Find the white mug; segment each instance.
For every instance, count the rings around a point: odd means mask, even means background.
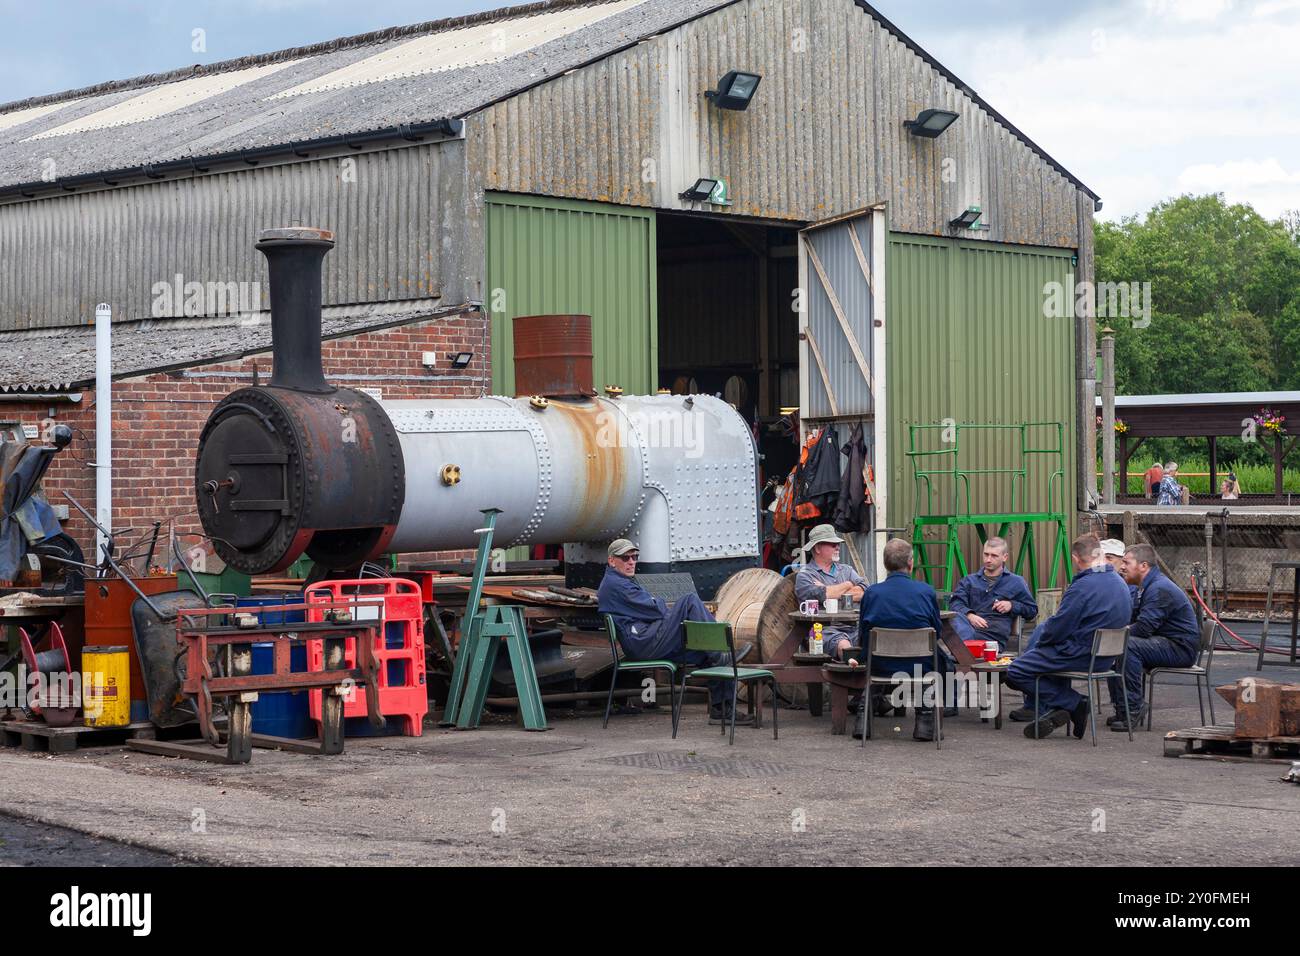
[[[819,601],[811,599],[801,602],[799,607],[800,613],[807,615],[813,615],[819,612]]]
[[[825,609],[826,613],[831,614],[838,613],[839,609],[839,600],[834,598],[828,598],[825,602]]]

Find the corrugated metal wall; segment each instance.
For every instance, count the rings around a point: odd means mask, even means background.
[[[657,384],[656,243],[653,211],[589,203],[490,193],[486,197],[487,288],[484,297],[492,315],[493,392],[514,394],[512,319],[517,315],[582,313],[592,315],[595,386],[599,389],[608,384],[621,386],[628,394],[653,394]]]
[[[894,229],[946,236],[948,221],[971,204],[982,205],[989,232],[971,234],[972,239],[1077,248],[1079,229],[1075,186],[851,0],[745,0],[499,103],[470,117],[467,128],[470,168],[487,188],[673,209],[691,208],[677,196],[700,175],[726,176],[734,206],[714,212],[812,222],[887,200]],[[701,94],[732,68],[758,71],[764,75],[754,102],[745,113],[710,108]],[[901,125],[927,107],[959,111],[960,119],[935,141],[911,136]]]
[[[819,348],[835,403],[833,408],[814,358],[809,356],[807,418],[818,419],[833,416],[868,416],[874,414],[872,384],[863,373],[839,319],[837,304],[869,371],[874,368],[872,333],[873,291],[858,255],[865,257],[867,272],[873,255],[870,214],[803,232],[803,241],[809,244],[806,269],[807,326]],[[824,277],[817,272],[816,264],[820,264]],[[830,282],[829,293],[824,282]]]
[[[1072,319],[1045,318],[1043,287],[1050,282],[1072,283],[1074,270],[1069,251],[1021,248],[891,233],[886,262],[889,313],[887,322],[890,482],[890,525],[909,528],[917,509],[912,464],[907,457],[909,424],[942,424],[946,418],[958,423],[1016,424],[1023,421],[1060,422],[1064,425],[1063,500],[1058,491],[1057,506],[1073,517],[1077,479],[1075,467],[1075,337]],[[962,468],[1017,468],[1020,447],[1014,432],[963,433],[960,452]],[[993,512],[1011,508],[1009,475],[972,478],[972,511]],[[1017,510],[1047,511],[1048,457],[1030,458],[1027,496],[1016,501]],[[1035,529],[1039,553],[1040,586],[1045,587],[1050,548],[1047,525]],[[936,484],[934,512],[946,513],[953,508],[950,480]],[[1030,445],[1052,447],[1057,440],[1049,428],[1030,432]],[[965,552],[968,563],[977,558],[975,535],[971,531]],[[943,435],[930,432],[926,448],[941,448]],[[1021,537],[1012,535],[1013,554]]]
[[[183,315],[184,299],[172,303],[171,312],[156,310],[155,283],[174,283],[177,273],[188,283],[262,283],[260,308],[268,307],[264,260],[252,246],[260,229],[297,223],[335,230],[339,246],[325,259],[324,301],[327,306],[439,297],[456,305],[470,298],[461,288],[460,245],[454,241],[464,205],[463,142],[449,142],[195,177],[0,206],[0,330],[86,324],[101,300],[114,305],[115,317],[135,319]]]

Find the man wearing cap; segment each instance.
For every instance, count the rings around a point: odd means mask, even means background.
[[[1161,572],[1156,551],[1150,544],[1135,544],[1128,549],[1123,559],[1122,574],[1136,592],[1132,613],[1124,682],[1116,678],[1109,679],[1110,697],[1118,712],[1106,721],[1113,731],[1127,732],[1123,715],[1119,711],[1121,694],[1127,693],[1130,717],[1135,729],[1146,715],[1143,694],[1144,670],[1159,667],[1188,667],[1195,663],[1199,651],[1200,631],[1191,602],[1181,587]]]
[[[1009,549],[1005,540],[999,537],[988,538],[983,547],[981,571],[965,576],[958,584],[948,602],[949,609],[957,613],[951,622],[955,631],[962,640],[995,640],[1001,650],[1006,648],[1014,618],[1033,619],[1038,615],[1038,606],[1024,578],[1006,569],[1009,558]]]
[[[627,539],[616,539],[607,548],[607,568],[598,590],[598,611],[612,615],[617,629],[619,643],[628,660],[667,660],[696,667],[730,665],[727,652],[684,651],[685,635],[684,622],[688,620],[711,622],[716,620],[694,593],[686,595],[670,606],[650,593],[634,579],[639,552],[635,544]],[[714,723],[730,719],[731,697],[730,681],[712,680],[708,683],[710,699],[710,721]],[[746,643],[736,647],[737,661],[743,658],[753,645]],[[737,724],[745,721],[737,714]]]
[[[795,595],[798,603],[816,599],[824,610],[826,599],[842,599],[847,595],[860,602],[865,592],[866,583],[851,566],[839,563],[841,538],[837,536],[831,524],[820,524],[813,528],[802,551],[812,559],[797,572],[795,579]],[[823,627],[823,651],[838,660],[840,648],[856,643],[857,628],[850,624],[844,626],[832,625]]]
[[[1102,539],[1101,544],[1102,554],[1106,561],[1119,573],[1124,576],[1123,563],[1127,549],[1123,541],[1118,539]],[[1136,607],[1138,587],[1130,583],[1128,587],[1132,604]]]

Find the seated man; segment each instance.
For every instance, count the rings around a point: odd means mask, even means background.
[[[1123,574],[1130,585],[1136,585],[1124,682],[1115,677],[1110,680],[1110,695],[1117,712],[1107,722],[1113,730],[1124,732],[1128,729],[1120,709],[1121,694],[1127,692],[1130,716],[1135,728],[1145,717],[1143,694],[1143,670],[1155,667],[1186,667],[1194,664],[1198,654],[1200,635],[1193,608],[1185,592],[1159,570],[1156,551],[1150,544],[1136,544],[1129,548],[1124,557]]]
[[[1075,690],[1068,679],[1059,677],[1043,678],[1040,682],[1040,700],[1034,701],[1035,675],[1062,670],[1088,670],[1095,631],[1102,628],[1123,628],[1129,624],[1129,600],[1123,578],[1102,558],[1098,537],[1085,533],[1071,544],[1071,560],[1075,572],[1056,613],[1036,629],[1032,646],[1013,661],[1007,672],[1007,685],[1024,692],[1031,719],[1025,730],[1026,737],[1047,737],[1056,728],[1071,722],[1074,735],[1080,739],[1088,726],[1089,702]],[[1097,658],[1097,669],[1109,668],[1114,659]]]
[[[1124,578],[1123,562],[1127,549],[1123,541],[1116,539],[1102,539],[1101,548],[1104,559]],[[1138,588],[1130,583],[1128,587],[1131,601],[1136,605]]]
[[[937,639],[942,629],[936,593],[930,584],[912,579],[913,561],[912,545],[906,539],[889,539],[884,548],[883,562],[887,575],[884,581],[868,588],[862,601],[859,628],[862,653],[865,657],[871,628],[913,629],[933,628]],[[913,676],[918,668],[923,675],[934,668],[932,657],[909,658],[872,657],[872,676],[889,677],[901,671]],[[913,736],[915,740],[932,741],[936,732],[932,707],[917,707]],[[941,678],[938,693],[942,696],[944,685],[942,678],[947,669],[947,657],[941,650],[937,668]],[[855,737],[860,738],[865,730],[865,706],[859,712]]]
[[[628,660],[664,660],[696,667],[730,665],[727,652],[685,652],[685,620],[714,622],[714,617],[695,594],[686,595],[670,607],[662,599],[654,597],[634,579],[639,551],[629,539],[616,539],[607,548],[607,568],[598,590],[598,611],[613,615],[620,644]],[[711,724],[729,720],[732,707],[732,681],[710,680],[709,685]],[[736,647],[736,660],[741,661],[753,645],[746,643]],[[745,722],[745,717],[737,714],[737,723]]]
[[[980,572],[968,575],[959,582],[948,603],[957,616],[952,619],[953,628],[962,640],[996,640],[1000,650],[1006,650],[1014,618],[1031,619],[1038,615],[1038,607],[1023,577],[1005,569],[1009,559],[1009,549],[1005,539],[993,536],[984,545],[982,552],[983,566]]]
[[[852,567],[839,563],[841,538],[836,535],[832,524],[822,524],[813,528],[803,552],[811,552],[811,561],[800,568],[795,577],[795,595],[798,602],[817,600],[823,609],[828,598],[842,600],[846,594],[860,601],[865,593],[866,583]],[[852,626],[828,626],[823,627],[823,651],[838,661],[841,648],[857,643],[857,629]]]

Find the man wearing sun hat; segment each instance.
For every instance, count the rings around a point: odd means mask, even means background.
[[[815,599],[824,610],[827,598],[842,600],[846,595],[861,601],[868,583],[851,567],[839,562],[841,540],[831,524],[820,524],[813,528],[806,544],[801,550],[807,556],[808,562],[800,568],[795,578],[795,596],[799,603]],[[841,647],[857,644],[858,629],[853,623],[843,626],[826,625],[823,629],[823,652],[838,660]]]
[[[627,660],[667,660],[696,667],[731,665],[730,654],[723,652],[685,651],[685,620],[713,622],[714,617],[693,592],[670,605],[656,597],[634,579],[639,553],[637,546],[629,539],[621,538],[610,543],[607,549],[607,568],[597,592],[599,612],[613,616],[618,635],[618,640]],[[709,685],[711,723],[729,719],[732,697],[729,681],[711,680]],[[736,660],[742,659],[753,646],[749,642],[736,646]],[[737,723],[745,722],[738,716]]]

